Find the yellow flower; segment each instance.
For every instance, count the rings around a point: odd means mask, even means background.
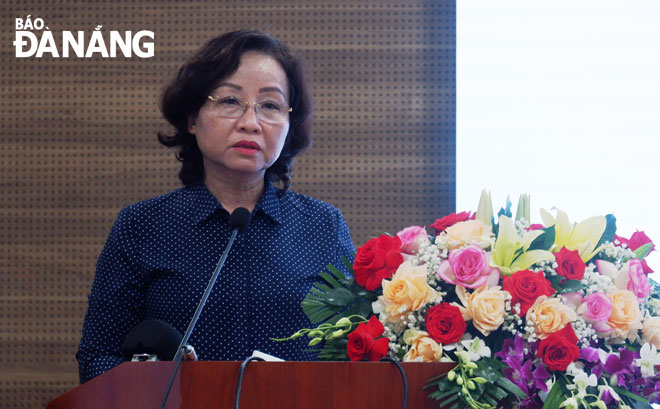
[[[534,326],[537,337],[541,339],[545,339],[549,335],[562,329],[569,323],[577,319],[577,315],[575,311],[568,306],[563,304],[559,298],[551,298],[541,295],[529,309],[526,316],[526,321]]]
[[[470,244],[476,244],[485,249],[491,246],[492,242],[492,231],[491,226],[486,224],[479,220],[469,220],[457,223],[449,227],[435,239],[442,241],[448,249],[460,248]]]
[[[505,303],[508,293],[501,290],[499,286],[487,288],[488,284],[480,287],[470,294],[463,286],[456,286],[456,292],[460,300],[464,306],[458,305],[465,321],[472,320],[475,327],[478,330],[485,336],[498,329],[504,321],[505,309]]]
[[[594,257],[604,246],[596,247],[607,226],[607,222],[605,216],[597,216],[589,218],[577,224],[571,224],[567,215],[564,211],[557,209],[557,218],[553,217],[548,211],[542,209],[541,214],[545,227],[555,225],[555,241],[551,251],[556,252],[565,247],[570,250],[577,250],[585,263]]]
[[[439,362],[443,352],[442,345],[438,343],[428,336],[427,331],[415,330],[406,330],[403,335],[404,342],[411,347],[403,358],[404,362],[418,361],[425,362]]]
[[[378,297],[379,301],[385,308],[387,315],[387,320],[391,322],[400,322],[403,316],[408,314],[412,311],[417,311],[431,301],[436,299],[439,295],[436,291],[427,284],[427,266],[413,266],[409,260],[401,264],[391,280],[382,280],[383,295]]]
[[[643,343],[648,343],[660,349],[660,317],[650,317],[650,316],[643,320],[642,333],[642,339]]]
[[[612,301],[612,313],[607,323],[612,329],[615,336],[621,338],[626,338],[631,341],[637,336],[638,330],[642,328],[642,315],[639,308],[639,303],[637,297],[631,291],[619,289],[608,293],[608,295]]]
[[[528,250],[534,240],[544,232],[542,230],[538,230],[526,232],[523,237],[519,237],[514,223],[512,219],[503,215],[499,217],[499,230],[497,239],[494,248],[490,254],[490,266],[498,268],[503,275],[509,276],[519,271],[527,269],[532,265],[540,261],[554,261],[554,255],[548,251],[542,250]]]

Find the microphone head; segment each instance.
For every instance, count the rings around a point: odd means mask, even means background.
[[[246,208],[240,207],[237,208],[231,213],[229,221],[229,225],[231,229],[238,229],[240,233],[248,226],[251,221],[251,213]]]
[[[156,355],[162,360],[166,360],[171,361],[175,356],[182,337],[179,331],[170,325],[162,321],[156,320],[146,320],[135,326],[128,334],[123,345],[123,357],[130,361],[134,355],[143,353]]]

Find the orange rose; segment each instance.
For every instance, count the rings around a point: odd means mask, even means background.
[[[491,246],[492,242],[492,231],[491,226],[487,225],[479,220],[467,220],[469,221],[459,222],[448,228],[436,238],[444,243],[447,248],[452,249],[463,247],[470,244],[476,244],[485,249],[486,248]]]
[[[642,332],[642,339],[643,343],[648,343],[654,346],[658,349],[660,349],[660,317],[648,317],[643,321]]]
[[[527,322],[534,326],[536,334],[539,339],[544,339],[551,334],[561,330],[569,323],[577,319],[577,315],[575,311],[566,305],[563,304],[559,298],[549,298],[545,295],[541,295],[528,310],[526,317]]]
[[[642,315],[640,311],[638,299],[631,291],[620,289],[610,292],[608,295],[612,301],[612,313],[607,323],[612,329],[613,335],[620,338],[626,338],[631,341],[637,336],[638,330],[642,328]]]
[[[443,350],[441,345],[428,336],[429,335],[426,331],[414,330],[406,330],[403,335],[404,342],[411,347],[403,358],[404,363],[413,361],[418,362],[436,362],[441,359]]]
[[[413,266],[409,261],[401,264],[391,280],[382,280],[383,295],[378,298],[380,302],[385,308],[387,315],[387,320],[391,322],[400,322],[402,317],[413,311],[417,311],[431,301],[438,297],[438,293],[427,284],[427,265]]]
[[[457,305],[461,311],[463,318],[467,321],[471,319],[475,328],[481,332],[484,336],[488,336],[491,332],[496,330],[500,327],[504,320],[505,310],[505,301],[509,294],[501,290],[499,286],[487,288],[488,284],[480,287],[470,294],[466,289],[460,286],[456,286],[456,293],[464,306]]]

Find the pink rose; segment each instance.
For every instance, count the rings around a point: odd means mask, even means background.
[[[579,294],[581,293],[574,292],[570,293],[565,293],[561,294],[566,300],[566,305],[570,306],[573,310],[577,310],[577,308],[581,305],[583,301],[583,297]]]
[[[449,283],[469,288],[477,288],[482,286],[487,283],[491,285],[497,285],[500,277],[500,271],[489,266],[486,254],[480,246],[474,244],[458,250],[450,250],[448,260],[443,261],[440,265],[437,271],[438,276]]]
[[[403,229],[397,233],[397,237],[402,241],[401,249],[402,253],[411,255],[415,255],[419,250],[420,245],[425,242],[429,242],[428,236],[424,227],[416,226],[412,226]]]
[[[639,259],[634,258],[629,260],[619,270],[614,263],[602,260],[596,260],[596,265],[600,274],[609,276],[613,280],[616,287],[630,291],[636,295],[638,299],[642,299],[648,296],[650,292],[650,286],[648,278],[644,271],[643,265]]]
[[[648,296],[650,292],[650,286],[648,278],[644,271],[641,261],[638,259],[632,259],[627,262],[628,268],[628,276],[629,280],[627,284],[627,289],[635,294],[640,300]]]
[[[588,295],[583,298],[582,304],[578,307],[577,311],[587,322],[591,323],[596,331],[602,333],[610,332],[611,328],[607,323],[612,313],[612,301],[605,293],[597,292]]]

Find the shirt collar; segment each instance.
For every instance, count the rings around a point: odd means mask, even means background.
[[[194,206],[194,222],[198,224],[206,220],[215,212],[219,209],[224,209],[220,203],[206,187],[203,182],[197,182],[187,188],[193,200]],[[252,214],[253,216],[259,212],[263,213],[277,223],[282,223],[282,218],[281,205],[279,195],[277,190],[270,181],[266,181],[264,192],[259,201],[258,201]]]

